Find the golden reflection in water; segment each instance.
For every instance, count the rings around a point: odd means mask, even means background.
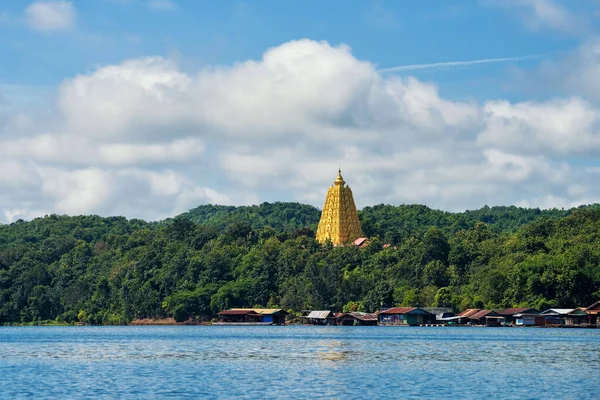
[[[345,361],[349,359],[350,351],[342,349],[350,345],[349,343],[337,340],[321,340],[316,343],[316,348],[325,348],[325,351],[317,351],[315,355],[318,360],[330,362],[333,361]]]

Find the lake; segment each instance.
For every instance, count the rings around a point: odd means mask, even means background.
[[[429,398],[600,398],[600,330],[587,329],[485,328],[455,327],[316,327],[308,326],[268,327],[145,326],[141,327],[0,327],[0,398],[226,398],[415,398],[425,396]]]

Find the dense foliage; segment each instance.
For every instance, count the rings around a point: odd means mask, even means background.
[[[259,206],[241,207],[202,206],[160,224],[122,218],[49,216],[0,226],[0,323],[23,323],[52,320],[67,323],[122,324],[138,318],[212,319],[218,311],[229,307],[264,306],[291,309],[373,310],[394,305],[448,306],[458,310],[470,307],[503,307],[524,305],[538,307],[587,305],[600,298],[600,210],[595,206],[572,210],[535,210],[512,207],[495,207],[461,213],[448,213],[416,205],[398,207],[381,205],[364,208],[360,214],[365,234],[370,237],[370,244],[362,248],[320,245],[313,239],[320,212],[313,207],[294,203],[264,204]]]
[[[237,222],[248,222],[255,231],[263,228],[269,226],[279,231],[293,232],[297,229],[307,227],[316,229],[320,216],[320,211],[316,208],[312,206],[298,203],[291,203],[277,202],[275,203],[263,203],[259,205],[237,207],[233,206],[207,205],[200,206],[180,215],[181,216],[197,224],[202,224],[209,225],[218,229],[223,229],[232,223]]]

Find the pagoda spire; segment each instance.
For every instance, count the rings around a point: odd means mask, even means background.
[[[339,245],[350,242],[362,236],[362,233],[358,216],[351,189],[346,184],[341,174],[341,168],[338,168],[338,174],[332,186],[328,190],[323,209],[316,236],[317,241],[324,243],[329,240],[335,245]]]

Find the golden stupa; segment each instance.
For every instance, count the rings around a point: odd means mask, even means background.
[[[346,184],[341,175],[341,170],[338,170],[338,175],[332,186],[328,190],[317,231],[315,239],[321,243],[325,243],[328,239],[334,245],[339,245],[351,242],[358,238],[362,237],[362,233],[358,216],[351,189]]]

